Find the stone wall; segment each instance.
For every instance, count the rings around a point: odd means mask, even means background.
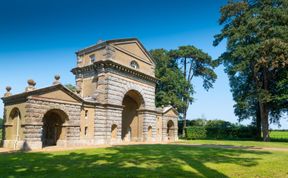
[[[98,144],[107,144],[111,143],[111,128],[113,124],[117,125],[117,137],[116,142],[121,142],[121,130],[122,114],[122,110],[124,110],[120,107],[106,106],[96,106],[95,113],[94,125],[95,131],[95,143]]]
[[[27,112],[25,118],[26,121],[24,129],[24,133],[25,147],[30,148],[42,148],[41,135],[41,129],[43,125],[43,118],[46,113],[51,110],[56,109],[60,110],[66,113],[69,119],[62,125],[66,128],[66,143],[62,144],[73,145],[78,145],[80,137],[80,120],[81,106],[80,104],[62,103],[55,102],[35,99],[28,99],[26,107]]]
[[[111,128],[113,124],[117,125],[117,138],[113,143],[117,143],[121,142],[121,138],[122,122],[122,114],[123,108],[121,107],[114,107],[110,106],[106,108],[107,116],[106,114],[107,121],[107,125],[106,129],[107,133],[107,143],[112,143],[111,141]]]
[[[122,102],[125,95],[128,91],[133,90],[134,90],[140,93],[144,100],[145,109],[155,110],[155,84],[150,83],[150,84],[146,83],[142,83],[139,81],[115,75],[116,74],[109,74],[106,78],[107,82],[106,83],[107,100],[105,101],[110,104],[122,105]]]
[[[106,144],[107,132],[106,127],[107,123],[107,119],[106,119],[107,114],[106,110],[104,106],[96,106],[95,112],[94,123],[94,133],[95,143],[98,144]]]
[[[143,120],[143,137],[144,135],[143,141],[148,141],[148,127],[151,126],[152,128],[152,137],[151,141],[157,141],[156,139],[157,123],[156,116],[156,112],[147,110],[142,110],[144,111],[140,111],[140,114],[142,114]]]

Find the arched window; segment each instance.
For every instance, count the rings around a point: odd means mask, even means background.
[[[130,66],[135,69],[139,69],[139,67],[138,63],[134,60],[132,62],[131,60]]]

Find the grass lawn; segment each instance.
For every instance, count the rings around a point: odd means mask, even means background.
[[[193,144],[210,145],[220,145],[235,146],[252,147],[261,147],[274,148],[272,147],[279,148],[288,148],[288,142],[271,142],[253,141],[246,141],[228,140],[181,140],[178,142],[183,143]]]
[[[275,140],[279,140],[282,141],[280,140],[284,141],[288,141],[288,131],[279,131],[275,130],[274,132],[274,130],[270,132],[270,137]]]
[[[0,177],[78,177],[150,177],[148,178],[157,177],[279,177],[283,178],[288,176],[287,162],[288,158],[288,152],[280,151],[257,151],[245,149],[232,149],[201,147],[196,147],[185,145],[133,145],[129,146],[124,146],[105,148],[86,149],[80,150],[60,152],[18,153],[0,154]]]

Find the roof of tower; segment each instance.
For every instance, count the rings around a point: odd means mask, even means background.
[[[121,38],[119,39],[115,39],[103,41],[99,40],[101,41],[97,43],[88,47],[81,49],[76,52],[76,55],[80,55],[84,54],[89,53],[96,50],[104,47],[110,44],[121,42],[128,42],[137,41],[141,47],[149,57],[150,58],[154,61],[155,61],[148,51],[141,42],[141,41],[136,38]]]

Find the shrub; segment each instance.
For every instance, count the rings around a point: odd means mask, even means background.
[[[245,126],[237,124],[234,124],[226,121],[218,120],[211,120],[209,121],[208,121],[205,127],[207,131],[207,136],[208,138],[217,139],[254,139],[256,136],[257,131],[256,127],[252,126]]]
[[[254,126],[250,125],[246,126],[238,124],[236,124],[221,120],[213,120],[198,119],[194,120],[190,120],[192,121],[187,120],[187,124],[188,126],[186,130],[185,131],[187,140],[188,139],[205,139],[203,138],[212,139],[256,139],[257,128]],[[179,127],[183,128],[183,122],[179,121]],[[179,133],[180,135],[182,134],[181,129]],[[205,133],[203,134],[200,133]]]
[[[232,126],[233,125],[229,122],[221,120],[209,120],[205,126],[205,127],[207,131],[207,137],[210,138],[221,139],[229,137],[230,134],[233,129]]]
[[[197,126],[189,126],[191,127],[187,127],[185,131],[186,131],[186,135],[187,139],[202,139],[206,138],[206,131],[205,127]]]

